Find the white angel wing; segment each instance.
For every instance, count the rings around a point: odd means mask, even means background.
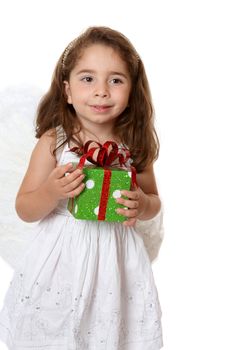
[[[163,240],[164,235],[163,216],[163,207],[162,207],[159,213],[153,218],[149,220],[144,221],[140,220],[137,220],[135,229],[139,233],[142,238],[147,252],[151,262],[152,263],[155,261],[158,256],[161,244]]]
[[[37,88],[33,87],[10,87],[4,90],[0,91],[0,254],[14,269],[18,259],[26,247],[32,237],[30,230],[33,224],[26,224],[17,217],[14,204],[16,195],[29,161],[31,152],[36,140],[34,136],[34,120],[37,104],[42,94]]]

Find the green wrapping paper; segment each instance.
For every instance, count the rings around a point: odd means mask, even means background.
[[[116,208],[123,208],[124,206],[116,202],[116,198],[122,197],[121,196],[120,190],[130,190],[131,184],[131,170],[118,168],[106,168],[91,166],[87,166],[82,170],[85,175],[84,181],[85,183],[85,188],[79,196],[69,199],[68,204],[68,208],[71,213],[76,219],[89,220],[104,220],[110,222],[122,222],[126,220],[125,216],[116,213]],[[107,204],[104,206],[104,201]],[[106,174],[108,178],[106,180]]]

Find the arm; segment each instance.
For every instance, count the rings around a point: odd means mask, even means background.
[[[141,173],[137,175],[137,182],[139,187],[133,191],[121,191],[122,195],[129,197],[126,199],[120,198],[116,201],[128,208],[127,210],[123,209],[117,209],[117,212],[122,215],[126,216],[129,219],[123,223],[127,226],[131,226],[135,224],[137,219],[144,220],[148,220],[152,218],[157,215],[160,210],[161,206],[161,202],[158,193],[155,177],[153,169],[153,164],[147,168]]]
[[[55,147],[56,141],[56,136],[50,131],[48,131],[40,138],[32,153],[28,168],[16,198],[16,209],[17,213],[22,220],[29,222],[40,220],[51,212],[57,205],[60,199],[72,197],[79,194],[85,186],[81,183],[84,177],[79,169],[73,171],[71,163],[60,166],[56,166],[56,160],[52,153]],[[68,176],[64,176],[67,172],[71,172]]]

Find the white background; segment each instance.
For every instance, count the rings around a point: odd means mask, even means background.
[[[0,11],[1,54],[0,65],[0,87],[30,85],[47,90],[56,61],[67,44],[83,30],[90,25],[105,25],[121,31],[131,40],[144,61],[151,87],[156,113],[157,124],[161,145],[160,157],[155,166],[158,185],[165,209],[165,237],[158,260],[153,266],[154,276],[158,288],[163,312],[164,350],[229,350],[233,349],[232,331],[233,327],[232,241],[233,228],[231,215],[233,192],[232,184],[233,174],[231,163],[233,146],[230,121],[232,117],[233,77],[233,54],[232,39],[233,27],[231,1],[184,0],[138,1],[70,1],[16,1],[8,0]],[[0,291],[0,302],[2,303],[12,272],[3,261],[0,261],[1,286]],[[0,343],[0,350],[6,349]]]

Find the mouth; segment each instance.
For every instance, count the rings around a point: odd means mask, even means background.
[[[108,105],[92,105],[89,107],[93,108],[91,109],[97,112],[104,112],[110,109],[112,106]]]

